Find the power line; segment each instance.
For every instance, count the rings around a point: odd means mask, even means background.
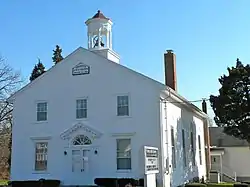
[[[204,101],[208,101],[210,99],[205,98],[204,99],[196,100],[190,100],[178,102],[176,101],[166,101],[166,103],[187,103],[187,102],[191,103],[195,103]]]

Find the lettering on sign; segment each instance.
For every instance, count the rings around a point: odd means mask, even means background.
[[[73,76],[78,75],[83,75],[91,73],[90,72],[90,67],[89,66],[84,64],[81,62],[80,63],[76,65],[76,66],[72,68],[72,74]]]
[[[144,146],[145,165],[145,174],[158,173],[159,173],[159,158],[158,160],[159,153],[158,148],[154,147],[152,147]]]

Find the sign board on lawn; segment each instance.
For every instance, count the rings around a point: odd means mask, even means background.
[[[144,146],[144,150],[145,164],[145,174],[148,174],[159,173],[159,151],[157,147],[154,147]]]

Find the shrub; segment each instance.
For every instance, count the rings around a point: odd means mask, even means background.
[[[60,185],[60,180],[56,180],[48,179],[49,180],[45,180],[41,183],[43,183],[42,187],[59,187]]]
[[[118,187],[119,184],[119,187],[124,187],[125,185],[130,183],[133,186],[144,186],[144,179],[140,179],[138,180],[131,178],[96,178],[94,181],[95,184],[99,186],[108,187]]]
[[[187,187],[207,187],[207,185],[202,183],[188,183],[184,185]]]
[[[241,183],[250,184],[250,181],[244,181]]]
[[[60,185],[60,180],[49,180],[41,179],[37,181],[30,180],[28,181],[11,181],[11,183],[12,187],[59,187]]]
[[[6,180],[0,180],[0,187],[7,186],[8,185],[8,181]]]
[[[130,183],[132,186],[136,186],[138,182],[136,182],[138,181],[132,178],[120,178],[122,179],[118,179],[118,181],[119,187],[125,187],[125,185]]]
[[[234,183],[228,183],[224,182],[226,183],[208,183],[207,186],[210,187],[233,187],[234,185]]]
[[[236,183],[235,182],[234,187],[248,187],[248,184],[244,183]]]
[[[33,181],[29,180],[31,181],[12,181],[11,183],[12,187],[38,187],[38,183],[39,185],[38,181]]]
[[[108,187],[117,187],[117,178],[96,178],[94,181],[95,184],[99,186]]]
[[[192,180],[193,183],[200,183],[200,178],[197,176],[198,177],[194,177]]]
[[[144,186],[144,179],[142,178],[138,180],[138,182],[137,186]]]

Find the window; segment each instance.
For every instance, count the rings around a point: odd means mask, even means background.
[[[47,102],[39,102],[41,103],[37,103],[37,121],[47,121]]]
[[[117,139],[117,170],[130,170],[131,168],[131,140],[129,139]]]
[[[200,135],[198,135],[198,141],[199,155],[200,165],[202,165],[202,155],[201,146],[201,142]]]
[[[76,102],[76,118],[79,119],[83,118],[87,118],[87,99],[77,99]]]
[[[47,170],[47,162],[48,154],[47,156],[48,150],[48,143],[46,142],[38,142],[40,143],[36,143],[35,154],[35,170],[38,171],[43,171]]]
[[[172,126],[171,128],[171,139],[172,153],[172,164],[173,168],[176,168],[176,156],[175,143],[174,130]]]
[[[191,153],[192,161],[192,165],[195,166],[195,157],[194,144],[193,136],[193,132],[190,133],[191,147]]]
[[[117,115],[120,116],[129,116],[129,97],[127,96],[117,96]]]
[[[92,144],[92,142],[90,138],[84,135],[79,135],[74,138],[72,143],[74,144],[72,145],[88,145]]]
[[[183,156],[183,163],[185,168],[187,166],[186,157],[186,152],[185,139],[185,132],[183,128],[182,131],[182,142]]]

